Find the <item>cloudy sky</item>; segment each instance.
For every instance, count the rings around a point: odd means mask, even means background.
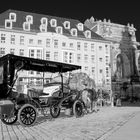
[[[79,0],[52,0],[27,0],[16,0],[18,1],[11,0],[10,2],[6,1],[3,1],[0,5],[0,11],[1,13],[9,9],[20,10],[28,12],[32,12],[37,13],[49,15],[62,17],[76,19],[84,23],[84,21],[92,16],[96,19],[100,19],[103,20],[104,18],[112,20],[110,21],[112,22],[127,25],[127,23],[134,24],[134,27],[138,30],[136,31],[137,41],[140,41],[140,5],[133,0],[134,1],[128,1],[124,2],[123,0],[107,0]]]

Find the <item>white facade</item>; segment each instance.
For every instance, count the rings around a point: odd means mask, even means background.
[[[83,67],[80,71],[87,73],[90,77],[94,79],[97,87],[100,86],[111,86],[111,79],[110,56],[110,42],[105,40],[102,38],[94,36],[91,31],[87,29],[83,24],[77,21],[70,19],[62,19],[61,22],[64,26],[56,25],[60,23],[60,19],[57,20],[57,17],[49,19],[43,15],[39,15],[43,18],[40,18],[31,13],[22,13],[26,15],[26,22],[23,22],[22,26],[17,25],[19,26],[13,25],[18,22],[18,17],[21,18],[18,14],[21,11],[11,11],[7,11],[7,15],[9,15],[9,20],[5,17],[4,25],[0,25],[0,56],[10,53],[17,55],[30,57],[35,58],[48,60],[79,65]],[[42,77],[42,74],[33,72],[27,72],[21,75],[27,77],[27,75],[31,77]],[[37,18],[41,23],[38,27],[39,31],[31,29],[32,25],[37,26],[35,18]],[[75,27],[71,27],[71,23],[75,25]],[[53,30],[48,31],[50,27],[50,25]],[[69,33],[64,33],[64,31],[67,32]]]

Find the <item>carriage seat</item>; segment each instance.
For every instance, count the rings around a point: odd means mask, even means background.
[[[39,97],[43,97],[41,98],[45,97],[43,98],[47,97],[50,97],[54,95],[52,94],[59,92],[60,88],[60,86],[58,85],[54,85],[52,86],[45,87],[44,86],[43,91]]]

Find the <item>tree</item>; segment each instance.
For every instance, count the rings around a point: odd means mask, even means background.
[[[72,89],[75,89],[79,91],[85,89],[86,88],[91,89],[95,88],[95,81],[89,77],[86,73],[78,72],[80,73],[76,73],[72,74],[72,78],[71,76],[69,83],[69,87]]]

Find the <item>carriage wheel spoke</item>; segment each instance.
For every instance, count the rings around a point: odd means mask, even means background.
[[[36,112],[34,108],[35,107],[33,107],[30,105],[26,105],[24,109],[24,105],[23,108],[23,110],[22,108],[19,114],[20,122],[20,123],[24,125],[31,125],[35,122],[36,118]]]

